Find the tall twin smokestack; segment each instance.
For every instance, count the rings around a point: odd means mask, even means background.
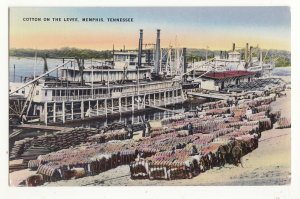
[[[246,43],[245,56],[245,61],[249,60],[248,59],[248,51],[249,45],[250,44]]]
[[[253,48],[254,47],[250,46],[249,58],[249,62],[253,61],[252,60],[252,52]]]
[[[187,48],[183,48],[183,54],[182,52],[183,60],[183,70],[184,74],[187,73],[187,58],[186,54],[187,56],[186,49]],[[186,81],[186,75],[184,75],[184,81]]]
[[[136,66],[140,68],[141,66],[142,59],[141,61],[142,57],[142,52],[143,38],[143,29],[140,29],[140,35],[139,42],[138,57],[138,66]]]
[[[232,50],[234,53],[235,49],[235,43],[233,43],[233,48]]]
[[[158,75],[159,73],[160,57],[160,29],[157,29],[157,35],[156,44],[155,59],[154,69],[154,73]]]

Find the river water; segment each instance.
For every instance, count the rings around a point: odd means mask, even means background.
[[[272,71],[272,75],[277,76],[291,76],[291,67],[277,67],[279,68],[276,68]]]

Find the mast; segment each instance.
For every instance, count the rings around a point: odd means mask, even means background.
[[[36,74],[36,70],[37,58],[37,51],[35,51],[35,57],[34,70],[34,75],[33,75],[35,79]]]
[[[138,59],[137,74],[137,83],[138,89],[137,87],[138,94],[138,98],[139,96],[139,68],[141,67],[142,61],[142,53],[143,37],[143,29],[140,29],[139,45],[138,50]],[[139,101],[139,98],[138,99]]]
[[[142,59],[142,52],[143,38],[143,29],[140,29],[140,36],[139,40],[138,55],[138,64],[137,69],[141,67]]]
[[[15,83],[15,63],[14,66],[14,73],[13,80]]]
[[[94,80],[94,73],[93,75],[94,70],[93,72],[94,67],[91,63],[92,70],[91,74],[92,72],[92,77],[91,81],[92,85],[92,100],[94,97],[94,84],[93,86],[94,82],[93,84]],[[91,62],[92,64],[92,60],[91,58]]]
[[[207,63],[208,55],[208,51],[209,47],[207,45],[206,50],[206,61]],[[221,59],[221,56],[220,57]]]
[[[112,57],[113,55],[112,67],[114,68],[115,63],[114,60],[114,52],[115,54],[114,43],[113,46],[113,50]]]

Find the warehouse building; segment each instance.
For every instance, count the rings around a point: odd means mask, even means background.
[[[221,90],[230,85],[238,85],[242,82],[251,82],[254,77],[256,73],[254,72],[245,71],[241,71],[235,70],[237,71],[232,71],[214,72],[210,72],[200,77],[199,80],[200,85],[199,86],[201,89],[218,91]]]

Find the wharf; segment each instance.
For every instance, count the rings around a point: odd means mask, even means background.
[[[52,126],[42,125],[26,124],[22,124],[20,125],[16,125],[12,127],[19,128],[23,128],[27,129],[25,128],[33,129],[48,130],[57,131],[61,131],[70,129],[72,128],[60,126]]]
[[[226,100],[230,98],[228,95],[222,94],[217,94],[213,93],[207,94],[196,92],[188,92],[187,95],[198,97],[213,99],[224,100]]]

